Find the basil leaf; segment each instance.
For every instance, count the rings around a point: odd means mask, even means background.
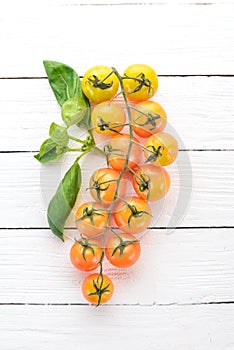
[[[38,154],[34,156],[36,159],[42,163],[46,163],[53,160],[57,160],[61,158],[63,154],[67,152],[68,148],[66,147],[61,146],[57,144],[50,138],[49,138],[43,142],[40,148],[40,150]]]
[[[68,129],[55,123],[52,123],[49,130],[49,134],[52,140],[57,144],[63,146],[67,146],[68,142],[69,142],[69,138],[67,130]]]
[[[48,207],[47,217],[49,225],[53,233],[57,236],[64,242],[63,232],[65,223],[74,205],[81,186],[81,170],[79,165],[76,160],[69,170],[68,170],[60,184],[55,194],[51,200]]]
[[[79,127],[83,125],[85,126],[87,130],[90,130],[91,128],[91,113],[90,108],[87,108],[87,111],[81,121],[77,123],[77,127],[78,125]]]
[[[72,98],[68,99],[63,105],[62,108],[62,118],[65,123],[68,127],[75,124],[79,122],[83,119],[87,112],[87,109],[89,109],[89,107],[87,103],[82,97],[80,94],[78,94]]]
[[[75,71],[70,67],[64,64],[54,61],[43,61],[44,66],[49,80],[50,85],[59,104],[62,106],[66,100],[75,96],[78,92],[80,85],[81,87],[81,82],[79,77]]]

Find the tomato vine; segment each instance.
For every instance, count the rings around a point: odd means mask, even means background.
[[[64,229],[65,223],[75,204],[82,182],[82,173],[79,163],[80,159],[90,152],[94,151],[106,156],[107,165],[114,169],[98,169],[91,177],[89,189],[97,203],[91,202],[83,204],[77,211],[76,224],[81,233],[81,239],[76,240],[71,250],[71,260],[74,266],[85,271],[90,271],[99,267],[99,273],[88,276],[83,283],[83,293],[87,300],[98,305],[109,300],[113,292],[113,284],[109,278],[103,274],[103,260],[105,255],[113,265],[121,267],[128,267],[136,262],[140,254],[140,242],[133,234],[137,234],[146,228],[151,218],[151,211],[147,201],[161,198],[167,192],[170,182],[166,170],[161,172],[150,168],[148,164],[139,168],[139,159],[132,161],[131,154],[133,148],[137,146],[145,156],[145,163],[156,163],[160,161],[165,166],[174,160],[178,151],[178,146],[175,139],[171,135],[161,132],[166,124],[166,114],[160,105],[152,101],[141,106],[133,105],[131,101],[146,101],[157,91],[158,85],[157,75],[151,67],[144,65],[132,65],[125,71],[123,76],[113,67],[98,66],[90,68],[84,75],[81,81],[78,75],[71,67],[55,61],[44,61],[45,69],[52,89],[57,100],[61,107],[61,116],[65,126],[52,123],[49,130],[49,138],[42,142],[39,153],[34,157],[42,163],[58,160],[67,152],[80,152],[73,164],[64,176],[48,206],[47,216],[49,225],[54,234],[64,241]],[[96,145],[91,126],[91,119],[95,130],[108,136],[112,134],[114,140],[120,143],[120,147],[114,147],[111,143],[104,146],[103,151]],[[124,198],[120,190],[124,188],[124,176],[127,171],[133,176],[133,185],[138,197]],[[88,134],[84,140],[70,134],[68,130],[71,125],[84,126]],[[125,213],[113,213],[117,225],[124,233],[119,233],[111,226],[110,221],[117,201],[117,207],[125,207],[129,217],[124,218]],[[127,114],[127,121],[125,121],[125,113],[113,101],[121,94]],[[143,137],[151,135],[143,146],[134,136],[134,132]],[[101,114],[102,109],[109,108],[113,113],[107,121]],[[112,194],[104,201],[102,195],[111,188]],[[153,181],[157,177],[160,181],[160,193]],[[70,148],[69,140],[75,141],[80,146]],[[111,156],[119,157],[118,166],[114,165]],[[112,172],[112,178],[104,179],[107,171]],[[107,242],[108,231],[115,236]],[[128,134],[122,134],[123,127],[128,127]],[[139,220],[143,220],[143,216],[147,218],[144,223],[138,225]],[[92,117],[90,102],[96,104],[92,110]],[[81,230],[89,230],[89,226],[92,230],[86,234]],[[99,221],[101,226],[96,228],[95,223]],[[118,113],[118,123],[115,119],[115,113]],[[132,118],[133,111],[139,114]],[[174,149],[170,150],[170,144],[174,144]],[[134,221],[135,228],[131,227]],[[122,144],[126,146],[123,151]],[[102,244],[98,245],[101,238]],[[166,182],[162,184],[164,177]]]

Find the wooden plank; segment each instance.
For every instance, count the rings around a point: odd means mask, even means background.
[[[136,350],[149,349],[172,350],[185,350],[189,349],[204,350],[230,350],[234,348],[233,321],[234,305],[203,305],[202,306],[138,307],[105,307],[99,308],[78,306],[74,307],[24,306],[0,307],[2,323],[0,343],[3,350],[19,349],[30,350],[33,343],[33,349],[38,350],[43,348],[60,350],[64,349],[73,350],[79,343],[79,348],[87,350],[95,349],[100,350],[104,347],[116,349],[126,349],[126,343]]]
[[[176,165],[168,169],[171,179],[171,189],[164,201],[159,201],[152,205],[152,209],[155,215],[152,221],[152,226],[181,226],[185,227],[214,226],[233,226],[234,181],[233,177],[234,165],[234,152],[211,152],[180,152]],[[55,191],[62,176],[72,163],[71,156],[66,158],[59,163],[41,166],[37,161],[32,158],[33,154],[19,154],[0,154],[0,161],[2,168],[0,175],[0,185],[1,195],[0,199],[1,215],[1,227],[47,227],[46,214],[46,208],[48,203]],[[86,190],[92,172],[99,167],[105,166],[105,161],[96,156],[88,156],[83,163],[83,184],[77,204],[92,199]],[[67,226],[74,226],[74,218],[72,214]],[[192,197],[189,205],[187,202],[192,190]],[[187,156],[190,156],[191,166],[188,162]],[[176,204],[179,197],[179,205]]]
[[[115,294],[109,303],[113,304],[150,305],[187,304],[217,302],[226,302],[234,300],[234,277],[233,273],[234,265],[234,229],[195,229],[191,230],[177,230],[168,236],[165,230],[152,230],[141,239],[142,253],[139,262],[128,270],[115,268],[105,261],[104,270],[113,280],[115,287]],[[78,271],[70,264],[69,251],[73,242],[67,239],[64,245],[46,229],[36,230],[0,230],[0,303],[86,303],[81,293],[81,284],[86,274]],[[70,230],[65,233],[71,236],[75,233]]]
[[[196,1],[188,0],[143,0],[145,1],[139,0],[134,0],[122,1],[118,0],[104,1],[104,0],[99,2],[94,0],[82,0],[68,1],[56,0],[56,6],[81,6],[85,5],[98,6],[103,6],[101,5],[109,6],[116,5],[123,6],[131,4],[132,5],[139,5],[143,6],[148,5],[154,6],[155,5],[172,5],[176,4],[183,5],[201,5],[203,6],[217,4],[230,4],[234,3],[230,0],[208,0],[204,2],[204,0],[194,0]],[[52,5],[55,5],[53,0]]]
[[[158,94],[153,98],[163,105],[168,115],[168,121],[177,132],[180,138],[180,148],[195,149],[234,149],[234,140],[232,130],[234,130],[234,78],[226,77],[188,77],[184,78],[180,77],[160,77]],[[47,80],[0,80],[0,96],[1,112],[5,122],[1,124],[0,133],[0,151],[10,151],[18,150],[27,151],[37,150],[44,139],[48,137],[48,131],[50,123],[54,121],[61,124],[60,110],[50,88]],[[74,128],[71,132],[80,135]]]
[[[233,5],[192,6],[188,5],[142,6],[135,5],[115,6],[55,6],[48,4],[43,6],[39,3],[36,5],[32,4],[25,7],[20,4],[13,9],[10,5],[1,12],[0,17],[2,27],[1,36],[1,64],[0,77],[37,76],[45,75],[41,62],[45,59],[52,59],[64,62],[74,67],[81,74],[91,66],[98,64],[115,65],[121,70],[134,62],[145,62],[155,67],[159,74],[233,74],[234,70],[233,55],[234,44],[233,35],[234,31],[233,10]],[[12,26],[12,22],[17,22],[17,26]],[[124,22],[122,18],[127,19],[127,26]],[[121,37],[121,43],[117,39]]]

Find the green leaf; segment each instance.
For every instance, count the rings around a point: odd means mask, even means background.
[[[51,200],[48,207],[47,217],[49,225],[53,233],[57,236],[64,242],[63,232],[65,223],[74,205],[81,186],[81,170],[79,165],[76,160],[69,170],[68,170],[60,184],[55,194]]]
[[[49,138],[43,142],[40,148],[40,150],[38,154],[34,156],[36,159],[42,163],[46,163],[50,161],[57,160],[61,158],[63,154],[67,152],[68,148],[57,144],[50,138]]]
[[[69,138],[67,130],[68,129],[55,123],[52,123],[49,130],[49,134],[52,140],[57,144],[63,146],[67,146],[68,142],[69,142]]]
[[[75,96],[78,92],[81,87],[81,82],[76,72],[70,67],[64,64],[54,61],[43,61],[44,66],[49,80],[50,85],[58,102],[62,106],[65,101]]]
[[[79,123],[85,116],[89,107],[86,102],[82,97],[80,94],[78,94],[72,98],[69,99],[63,104],[62,109],[62,118],[65,123],[68,127],[75,124]]]
[[[90,130],[91,128],[91,111],[89,105],[87,109],[87,110],[84,116],[81,121],[77,123],[77,127],[78,125],[79,127],[83,125],[84,125],[87,130]]]

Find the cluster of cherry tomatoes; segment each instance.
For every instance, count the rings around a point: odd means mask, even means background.
[[[94,201],[83,203],[76,212],[76,225],[82,237],[73,244],[70,253],[71,261],[74,266],[80,270],[88,272],[99,268],[99,272],[87,276],[83,282],[82,289],[84,297],[91,303],[100,304],[107,302],[112,296],[114,287],[109,277],[102,273],[102,263],[105,256],[112,265],[121,268],[126,268],[133,265],[139,258],[141,250],[140,243],[136,235],[146,230],[152,220],[152,214],[149,202],[159,200],[168,192],[170,185],[170,177],[164,166],[171,164],[176,158],[178,151],[178,145],[176,139],[171,135],[163,131],[167,122],[167,116],[162,106],[158,103],[149,99],[156,93],[158,86],[158,79],[154,70],[146,65],[134,64],[127,68],[121,77],[114,68],[103,66],[93,67],[86,72],[82,81],[82,90],[92,104],[91,118],[93,130],[102,135],[108,137],[108,141],[104,148],[107,161],[107,166],[94,171],[90,179],[89,189]],[[126,197],[126,177],[130,177],[135,194]],[[124,97],[125,107],[115,97],[120,94]],[[118,229],[112,227],[113,218]]]

